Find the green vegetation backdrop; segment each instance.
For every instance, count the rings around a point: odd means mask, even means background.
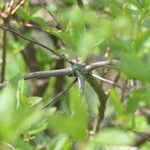
[[[1,81],[0,86],[0,150],[90,150],[111,149],[123,148],[124,150],[132,148],[137,149],[146,150],[150,149],[150,78],[150,0],[63,0],[6,0],[0,0],[0,7],[0,77]]]

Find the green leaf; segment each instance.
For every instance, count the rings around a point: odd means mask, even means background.
[[[143,82],[150,82],[150,76],[149,65],[149,61],[148,63],[143,61],[138,58],[134,54],[130,53],[122,53],[121,57],[122,63],[119,64],[118,67],[120,71],[121,71],[130,78],[137,79],[137,80],[141,80]]]
[[[39,17],[32,17],[31,20],[32,21],[38,25],[41,26],[45,26],[46,23],[44,19]]]
[[[16,77],[14,76],[20,76],[18,75],[23,76],[21,75],[25,72],[25,68],[24,68],[25,66],[24,61],[22,59],[21,55],[13,54],[10,55],[8,52],[8,56],[7,63],[8,64],[10,65],[7,65],[7,70],[6,73],[7,71],[6,76],[6,80],[9,81],[14,78]]]
[[[28,101],[30,101],[31,105],[34,106],[38,104],[42,101],[42,98],[40,97],[30,97],[29,96]]]
[[[85,109],[84,104],[79,95],[80,94],[75,94],[76,93],[75,91],[73,92],[72,93],[72,97],[73,95],[74,92],[74,95],[75,93],[74,98],[71,99],[70,104],[70,109],[71,113],[70,115],[66,115],[59,112],[56,113],[49,117],[49,125],[55,132],[60,133],[64,133],[73,138],[78,139],[84,139],[86,135],[87,121],[87,115]]]
[[[150,142],[148,140],[146,143],[142,144],[141,149],[142,150],[149,150],[150,144]]]
[[[125,113],[123,105],[122,106],[121,102],[116,93],[115,90],[112,89],[110,92],[110,98],[111,102],[113,105],[117,113],[119,113],[121,115]]]
[[[63,39],[63,34],[66,32],[60,31],[57,29],[49,27],[50,28],[43,28],[43,30],[44,30],[51,35],[52,35],[58,38]]]
[[[11,86],[7,86],[6,88],[0,91],[0,104],[1,102],[0,109],[0,120],[4,120],[5,118],[5,120],[9,119],[7,120],[11,119],[9,115],[10,114],[11,114],[13,110],[14,112],[15,106],[15,102],[16,104],[15,97],[15,92]]]
[[[20,107],[30,106],[29,107],[31,106],[31,103],[27,97],[24,92],[24,80],[23,79],[19,81],[18,86],[16,98],[17,98],[17,108]]]
[[[18,136],[19,135],[26,130],[31,127],[32,124],[39,120],[43,114],[43,111],[39,108],[28,108],[28,109],[25,107],[18,107],[16,110],[16,103],[15,94],[14,90],[10,87],[6,87],[0,94],[1,99],[0,112],[0,125],[1,123],[0,132],[0,141],[14,141]],[[24,86],[22,85],[24,84],[20,82],[20,87]],[[20,89],[20,96],[21,94],[22,93]]]
[[[145,116],[137,116],[135,119],[135,129],[134,130],[138,132],[143,132],[147,130],[149,126],[148,123],[148,122]]]
[[[148,88],[141,88],[134,90],[130,95],[127,102],[127,112],[131,112],[134,113],[139,107],[141,103],[142,105],[145,104],[150,107],[150,100],[149,102],[150,98],[150,89]]]
[[[26,20],[27,22],[30,18],[30,16],[26,14],[26,13],[23,9],[19,9],[19,11],[17,11],[17,16],[18,16],[22,19]]]
[[[30,15],[29,1],[25,1],[24,6],[23,4],[23,8],[22,6],[17,12],[17,15],[26,21],[29,21],[31,16]]]
[[[51,150],[51,149],[56,150],[67,150],[71,149],[71,142],[69,138],[65,135],[64,134],[60,134],[60,135],[53,139],[51,143],[48,145],[48,149]]]
[[[40,97],[28,97],[26,96],[24,86],[25,88],[24,81],[23,79],[19,81],[18,86],[16,98],[17,98],[17,108],[20,107],[32,107],[38,104],[42,101],[42,98]]]
[[[94,21],[95,17],[96,18],[91,11],[82,10],[77,7],[74,7],[70,9],[68,13],[63,15],[62,17],[64,22],[65,19],[67,26],[67,32],[64,32],[62,35],[62,39],[66,44],[70,46],[70,48],[76,51],[80,51],[80,50],[78,46],[81,39],[85,33],[86,31],[86,25],[92,25]],[[90,18],[92,19],[87,19]]]
[[[34,135],[46,129],[47,127],[47,123],[44,121],[42,121],[37,124],[33,125],[31,129],[29,130],[31,131],[28,131],[29,136],[30,135]]]
[[[150,30],[147,31],[143,33],[140,33],[138,32],[133,42],[133,45],[134,51],[138,52],[138,56],[141,56],[145,51],[149,51],[150,46],[149,41],[150,43],[150,35],[149,37],[150,33]]]
[[[37,6],[38,7],[32,7],[34,8],[30,9],[31,11],[30,12],[30,16],[32,16],[36,14],[41,8]]]
[[[110,1],[111,2],[107,2],[109,3],[109,7],[110,11],[111,12],[113,16],[118,16],[123,14],[123,12],[121,8],[121,4],[119,2],[115,1],[114,2]]]
[[[92,141],[93,142],[99,145],[103,145],[107,146],[112,145],[116,146],[123,145],[128,145],[128,146],[133,144],[134,140],[134,138],[133,134],[132,134],[129,132],[117,129],[111,128],[107,128],[109,129],[106,129],[102,131],[101,131],[96,135]]]

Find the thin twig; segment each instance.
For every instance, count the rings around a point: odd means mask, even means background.
[[[23,27],[28,28],[39,30],[47,33],[45,30],[45,27],[43,30],[43,27],[38,26],[34,24],[24,22],[20,22],[19,24],[21,28],[25,28]]]
[[[46,46],[36,41],[29,39],[26,37],[11,29],[3,26],[0,26],[0,28],[7,30],[10,32],[11,32],[25,40],[31,42],[40,46],[44,48],[52,53],[58,57],[70,63],[71,64],[75,64],[63,55],[61,55],[57,52]]]
[[[55,37],[56,36],[55,33],[51,33],[47,31],[51,28],[49,27],[42,27],[35,25],[37,24],[30,23],[20,22],[20,25],[23,29],[25,27],[26,28],[39,30],[46,33],[51,35]],[[61,32],[61,30],[57,29],[57,32]],[[59,40],[61,40],[60,38]]]
[[[42,2],[42,5],[45,10],[46,8],[46,10],[52,18],[53,18],[57,25],[57,28],[60,30],[62,30],[62,28],[60,24],[57,20],[56,18],[51,11],[50,12]],[[46,3],[47,2],[45,2],[45,3]],[[45,1],[45,0],[44,0],[44,1]]]
[[[114,83],[118,83],[119,79],[120,79],[121,73],[119,72],[115,78],[114,81]],[[113,87],[115,86],[114,84]]]
[[[11,11],[12,8],[14,4],[14,0],[10,0],[8,4],[7,2],[3,9],[3,11],[0,11],[0,17],[5,20],[5,19],[9,18]]]
[[[53,106],[60,100],[59,98],[67,92],[69,91],[72,86],[76,83],[77,79],[77,77],[66,89],[61,92],[54,98],[43,107],[46,108],[50,106],[52,107]]]
[[[3,29],[3,44],[2,48],[3,46],[2,58],[2,62],[1,75],[1,83],[3,83],[5,79],[6,63],[6,55],[7,51],[6,53],[7,43],[7,30],[5,29]],[[4,20],[4,24],[6,24],[6,20]]]
[[[105,60],[107,61],[100,61],[93,63],[90,64],[85,67],[85,68],[87,71],[91,71],[102,66],[108,65],[112,65],[114,62],[114,64],[118,62],[116,61],[111,61],[113,62],[109,61]]]
[[[92,76],[100,80],[111,84],[114,85],[123,90],[126,91],[125,89],[113,81],[103,78],[97,75],[92,73]]]
[[[2,13],[2,11],[0,11],[0,17],[4,18],[2,19],[7,19],[8,18],[15,13],[16,13],[17,10],[24,4],[26,0],[19,0],[16,5],[17,6],[14,6],[15,2],[14,0],[10,0],[8,6],[7,4],[5,8]]]
[[[12,15],[17,12],[18,9],[24,4],[26,0],[20,0],[20,2],[19,0],[16,6],[16,7],[11,9],[11,15]]]

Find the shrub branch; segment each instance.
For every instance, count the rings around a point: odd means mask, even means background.
[[[0,26],[1,29],[6,30],[12,33],[13,33],[18,36],[25,40],[33,43],[34,44],[38,45],[42,47],[47,51],[52,53],[58,57],[70,63],[71,64],[72,64],[74,63],[63,55],[60,54],[54,50],[38,42],[31,39],[29,39],[26,37],[17,32],[10,28],[4,26]]]
[[[7,45],[7,31],[4,27],[3,30],[3,40],[2,53],[2,61],[1,74],[1,83],[3,83],[5,79],[6,64],[6,59],[7,51],[6,53]],[[4,24],[7,24],[7,20],[4,19]]]

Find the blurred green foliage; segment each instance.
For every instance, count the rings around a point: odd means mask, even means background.
[[[103,129],[89,138],[88,131],[88,120],[91,115],[98,116],[97,109],[99,105],[96,97],[92,91],[87,89],[89,96],[81,97],[76,88],[73,88],[68,95],[62,97],[63,102],[62,106],[63,110],[56,110],[56,108],[51,108],[43,109],[43,105],[55,95],[54,86],[55,78],[48,82],[49,84],[42,96],[30,96],[31,84],[27,81],[23,81],[21,78],[29,69],[22,57],[22,50],[30,43],[8,33],[7,49],[8,51],[7,59],[6,80],[10,83],[7,87],[0,91],[0,150],[12,149],[19,150],[30,150],[34,149],[41,150],[68,150],[80,146],[76,149],[95,150],[108,146],[109,149],[112,146],[122,146],[126,145],[130,146],[134,145],[135,135],[132,131],[140,132],[144,132],[149,129],[149,121],[145,115],[139,116],[135,115],[136,111],[143,106],[150,108],[150,89],[149,85],[150,81],[150,0],[101,0],[85,1],[84,9],[78,7],[76,1],[70,0],[64,0],[57,4],[50,4],[47,8],[55,14],[60,23],[62,30],[52,26],[52,17],[49,23],[47,19],[48,14],[41,5],[31,5],[28,0],[23,5],[10,20],[10,25],[17,31],[29,38],[35,38],[35,32],[40,32],[37,30],[33,31],[26,27],[23,27],[23,23],[30,23],[43,30],[46,34],[62,41],[67,47],[59,48],[54,44],[48,43],[51,47],[51,45],[62,54],[76,55],[80,57],[84,60],[93,56],[99,56],[105,53],[108,47],[110,48],[109,55],[110,60],[116,58],[122,62],[115,66],[122,74],[123,78],[137,80],[142,84],[142,87],[131,91],[122,104],[121,100],[114,88],[109,90],[109,98],[111,105],[115,112],[114,117],[111,118],[111,122],[113,122],[114,126]],[[55,66],[54,57],[43,52],[41,47],[35,47],[36,51],[36,57],[38,61],[39,70],[50,69]],[[142,150],[149,150],[150,144],[148,141],[141,146]],[[4,7],[4,2],[0,2],[0,9]],[[0,51],[2,51],[2,41],[0,41]],[[0,30],[0,39],[3,33]],[[66,79],[67,84],[71,79]]]

